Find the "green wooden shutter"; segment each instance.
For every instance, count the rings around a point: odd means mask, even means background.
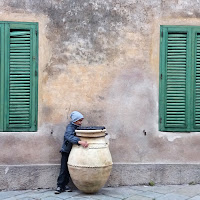
[[[3,88],[4,84],[4,24],[0,24],[0,131],[3,131],[3,127],[4,111],[4,86]]]
[[[178,127],[185,128],[186,126],[186,62],[187,40],[187,33],[168,33],[167,49],[166,80],[166,111],[165,126],[168,127]]]
[[[17,24],[10,24],[6,25],[6,35],[7,33],[6,48],[6,78],[5,99],[6,103],[5,122],[5,131],[37,131],[37,35],[36,37],[37,25]]]
[[[192,82],[194,80],[194,118],[193,123],[194,129],[200,129],[200,33],[198,32],[196,33],[195,34],[195,40],[194,44],[195,52],[195,57],[194,70],[195,74],[194,79],[192,78]]]
[[[160,130],[165,131],[186,131],[188,124],[188,115],[189,115],[187,110],[188,98],[187,87],[188,89],[187,79],[188,53],[189,47],[188,42],[189,44],[189,34],[187,29],[170,28],[162,28],[161,33],[162,37],[161,40],[161,48],[160,77]]]

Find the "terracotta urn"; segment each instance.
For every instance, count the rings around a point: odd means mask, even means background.
[[[112,167],[112,158],[109,149],[108,144],[105,139],[106,129],[96,130],[92,130],[86,129],[88,130],[76,130],[76,134],[80,139],[88,142],[88,148],[83,148],[82,146],[74,145],[73,146],[69,156],[68,162],[68,166],[71,178],[76,187],[81,191],[85,193],[95,193],[104,186],[108,179],[110,175]]]

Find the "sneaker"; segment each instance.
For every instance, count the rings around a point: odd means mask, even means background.
[[[57,188],[54,193],[57,194],[61,194],[59,193],[64,192],[64,189],[60,188],[62,187],[57,187]]]
[[[71,188],[69,186],[65,186],[65,191],[70,192],[72,192]]]

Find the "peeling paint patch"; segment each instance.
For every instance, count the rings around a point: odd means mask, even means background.
[[[181,138],[181,136],[172,136],[167,138],[168,140],[168,141],[172,142],[176,139]]]
[[[183,137],[174,133],[162,133],[162,135],[159,135],[159,138],[166,138],[169,142],[173,142],[174,140],[182,138]]]

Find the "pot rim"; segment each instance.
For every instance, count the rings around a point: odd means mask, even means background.
[[[90,134],[101,133],[106,133],[106,129],[102,129],[104,130],[75,130],[76,133],[85,133],[88,134],[86,133]]]

